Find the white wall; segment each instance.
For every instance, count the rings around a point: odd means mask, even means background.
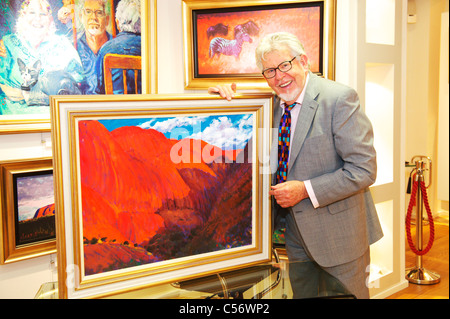
[[[410,161],[414,155],[423,155],[431,157],[433,165],[432,180],[432,186],[427,190],[429,202],[434,216],[440,213],[448,215],[448,179],[443,181],[440,187],[446,187],[447,198],[437,195],[442,192],[438,189],[439,181],[444,173],[448,178],[448,171],[438,172],[439,167],[448,167],[448,123],[440,119],[439,108],[440,90],[439,78],[441,70],[448,70],[448,50],[447,51],[447,65],[440,66],[441,24],[442,12],[449,11],[449,0],[409,0],[408,4],[416,7],[416,22],[407,25],[407,91],[406,101],[407,105],[406,118],[406,156],[405,161]],[[438,141],[439,132],[447,136],[447,141]],[[447,96],[448,100],[448,71],[447,72]],[[447,163],[439,163],[440,159],[444,161],[446,157]],[[428,171],[425,175],[427,183],[428,177]],[[410,170],[404,171],[409,175]]]
[[[439,109],[438,132],[438,143],[437,157],[438,161],[437,170],[440,172],[437,175],[437,198],[438,200],[447,202],[447,211],[448,213],[449,190],[449,12],[447,11],[441,15],[440,56],[439,79]]]
[[[56,255],[52,254],[53,255],[44,256],[4,265],[0,265],[0,299],[29,299],[34,298],[39,289],[43,283],[55,281],[57,280],[57,270],[55,264]]]
[[[162,94],[169,93],[184,93],[184,81],[183,76],[184,72],[183,53],[183,39],[182,16],[182,5],[180,0],[158,0],[157,16],[158,60],[158,93]]]

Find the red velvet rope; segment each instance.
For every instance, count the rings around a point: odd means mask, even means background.
[[[429,206],[428,199],[424,182],[420,182],[420,185],[422,193],[423,200],[427,213],[429,221],[430,230],[430,234],[428,244],[424,250],[418,250],[415,246],[411,234],[411,220],[412,208],[414,207],[416,199],[416,195],[418,188],[418,181],[415,181],[411,192],[411,196],[408,208],[406,219],[406,225],[407,239],[410,249],[417,255],[425,255],[431,248],[433,244],[435,232],[434,228],[434,224],[430,207]],[[417,219],[420,216],[416,216]]]

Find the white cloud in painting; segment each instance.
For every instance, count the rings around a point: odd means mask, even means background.
[[[234,124],[229,117],[223,116],[213,120],[208,127],[207,127],[201,132],[195,133],[190,137],[194,139],[201,139],[206,142],[224,149],[243,149],[252,135],[252,115],[246,115]]]
[[[153,119],[138,126],[145,129],[154,129],[164,134],[171,133],[169,138],[179,139],[183,138],[200,139],[208,143],[226,150],[231,149],[243,149],[252,135],[253,121],[253,116],[250,114],[245,114],[241,116],[218,116],[179,117],[160,119]]]
[[[206,115],[205,117],[180,117],[170,118],[163,121],[157,119],[153,119],[138,126],[145,129],[152,128],[162,133],[166,133],[170,132],[176,128],[185,127],[190,127],[199,125],[207,119]]]

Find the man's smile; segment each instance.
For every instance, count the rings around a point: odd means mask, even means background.
[[[278,86],[281,88],[285,88],[289,86],[293,81],[291,79],[290,81],[283,83]]]

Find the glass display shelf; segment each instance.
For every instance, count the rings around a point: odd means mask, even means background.
[[[106,298],[134,299],[308,299],[315,298],[338,299],[351,299],[355,298],[345,287],[341,282],[312,262],[290,262],[283,260],[244,268],[227,272],[218,273],[194,279],[180,281],[169,284],[160,284],[110,296]],[[49,282],[42,285],[36,295],[35,299],[58,299],[58,282]]]

